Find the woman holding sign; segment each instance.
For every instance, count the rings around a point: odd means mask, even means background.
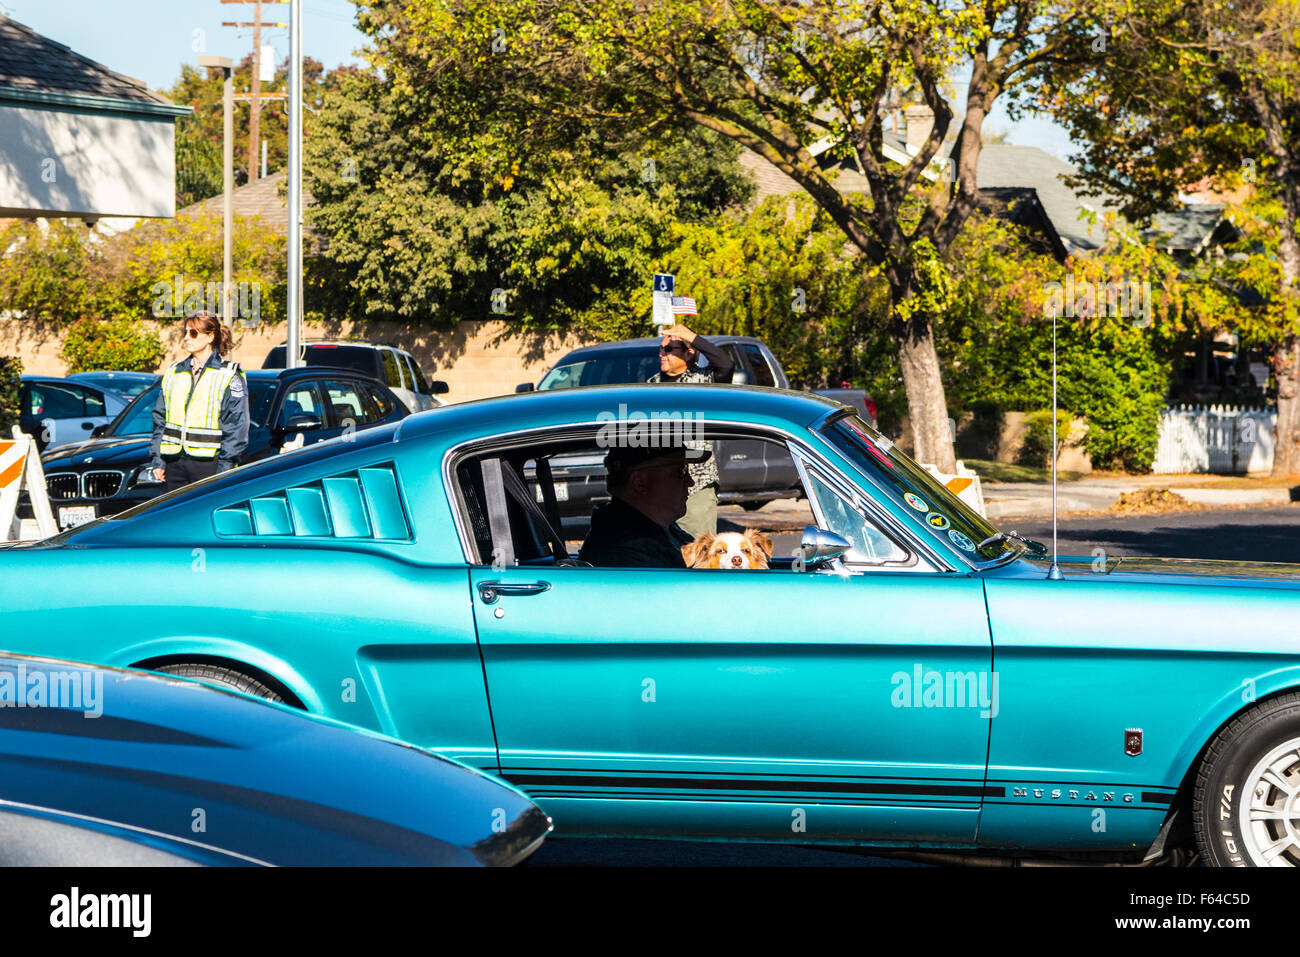
[[[683,325],[676,324],[664,332],[659,351],[660,371],[647,381],[653,383],[730,383],[735,363],[720,348]],[[689,468],[693,485],[687,501],[687,513],[676,523],[695,538],[704,533],[716,534],[719,476],[714,454],[701,461],[690,461]],[[714,451],[712,442],[687,441],[687,448]],[[708,360],[708,369],[701,369],[696,363],[701,354]]]

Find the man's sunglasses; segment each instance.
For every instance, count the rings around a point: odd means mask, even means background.
[[[667,346],[661,346],[659,349],[659,355],[687,355],[687,346],[674,344]]]

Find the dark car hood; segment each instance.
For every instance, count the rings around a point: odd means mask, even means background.
[[[125,436],[95,439],[56,448],[42,457],[42,467],[46,472],[78,468],[88,465],[124,467],[147,462],[151,438],[147,436]]]
[[[550,831],[550,819],[520,791],[483,773],[382,736],[300,711],[173,677],[31,657],[0,655],[0,678],[9,681],[9,698],[18,686],[37,687],[33,674],[45,673],[38,685],[52,696],[61,679],[88,690],[72,707],[0,707],[0,801],[76,815],[209,845],[249,862],[288,865],[512,864],[527,856]],[[206,830],[192,829],[191,808],[205,809]]]

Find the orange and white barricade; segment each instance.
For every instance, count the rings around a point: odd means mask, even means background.
[[[12,440],[0,440],[0,541],[29,540],[42,539],[56,534],[58,530],[48,499],[45,479],[36,442],[14,425]],[[33,508],[35,520],[21,521],[16,513],[20,492],[25,488]]]
[[[926,464],[922,466],[937,480],[980,515],[987,519],[987,513],[982,493],[979,476],[960,461],[956,463],[957,471],[956,475],[942,473],[933,465]]]

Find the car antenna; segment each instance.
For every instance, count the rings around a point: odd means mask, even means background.
[[[1058,457],[1057,432],[1058,420],[1057,397],[1057,318],[1055,304],[1052,306],[1052,442],[1051,446],[1052,472],[1052,559],[1047,576],[1049,580],[1061,580],[1063,576],[1058,564],[1057,515],[1057,461]]]

